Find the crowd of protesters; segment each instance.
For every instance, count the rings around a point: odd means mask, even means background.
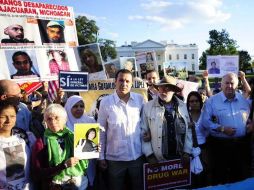
[[[182,87],[177,83],[177,79],[171,76],[164,76],[160,78],[156,70],[147,71],[145,79],[147,86],[147,98],[131,91],[134,78],[132,72],[126,69],[120,69],[115,76],[115,90],[112,94],[102,98],[96,118],[89,117],[85,111],[86,101],[77,93],[69,95],[58,88],[58,96],[54,102],[49,102],[46,87],[34,92],[29,96],[19,88],[18,84],[11,80],[0,80],[0,189],[30,189],[34,190],[75,189],[103,189],[107,190],[122,189],[143,189],[143,163],[156,163],[168,160],[181,159],[182,164],[187,164],[196,156],[195,149],[200,148],[199,156],[203,170],[196,172],[192,171],[192,184],[188,188],[196,188],[236,182],[249,178],[254,176],[254,100],[254,80],[247,81],[244,72],[239,71],[239,75],[229,73],[222,77],[220,86],[216,85],[216,88],[210,88],[207,70],[203,74],[203,78],[197,91],[190,92],[185,100],[181,93]],[[79,123],[97,123],[102,127],[100,134],[100,155],[98,159],[80,160],[74,156],[74,124]],[[189,81],[197,82],[195,77],[189,77]]]

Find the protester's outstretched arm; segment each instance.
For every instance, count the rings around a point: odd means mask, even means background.
[[[243,94],[245,98],[248,98],[251,92],[251,88],[245,77],[245,73],[243,71],[239,71],[239,76],[243,86],[243,90],[244,88]]]
[[[203,77],[205,86],[205,91],[206,89],[207,95],[208,97],[212,96],[212,92],[210,88],[208,76],[208,72],[206,69],[203,73]]]
[[[55,103],[60,104],[64,104],[65,103],[63,99],[64,99],[65,92],[64,92],[62,88],[59,88],[57,91],[57,96],[55,100]]]

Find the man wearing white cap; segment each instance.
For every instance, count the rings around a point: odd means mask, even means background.
[[[47,38],[49,38],[44,40],[46,40],[45,43],[65,43],[64,38],[64,25],[62,24],[58,21],[49,21],[47,25],[46,31],[47,35]]]

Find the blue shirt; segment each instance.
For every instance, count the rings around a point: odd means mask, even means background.
[[[250,107],[248,101],[239,93],[237,91],[233,100],[228,100],[225,96],[223,92],[221,92],[209,98],[206,102],[204,107],[202,119],[203,126],[208,129],[209,129],[211,135],[217,137],[222,137],[226,138],[239,137],[245,136],[246,132],[246,123],[248,119],[250,111]],[[215,131],[216,128],[220,126],[221,125],[225,127],[231,127],[236,129],[236,133],[232,136],[229,136],[223,133]]]

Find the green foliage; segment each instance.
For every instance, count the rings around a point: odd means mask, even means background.
[[[248,52],[243,50],[242,50],[238,52],[239,54],[239,69],[243,71],[244,71],[251,68],[251,63],[250,65],[251,58]]]
[[[115,59],[117,55],[115,48],[115,42],[111,40],[105,39],[99,39],[100,46],[102,57],[102,59],[106,62],[109,56],[111,59]]]
[[[87,17],[83,16],[78,16],[76,19],[77,36],[78,36],[79,45],[84,45],[98,42],[100,44],[101,54],[104,61],[107,61],[108,57],[112,58],[110,59],[115,59],[117,55],[117,53],[115,47],[115,42],[111,40],[107,39],[98,39],[98,36],[99,28],[94,20],[89,20]]]
[[[199,60],[201,64],[200,67],[200,69],[205,69],[206,67],[206,59],[207,55],[238,55],[238,51],[237,50],[238,46],[235,40],[231,39],[228,32],[224,29],[222,29],[222,31],[213,30],[209,31],[209,40],[207,41],[210,46],[209,48],[202,53],[202,55]]]
[[[90,20],[88,19],[84,16],[79,16],[75,19],[76,23],[77,35],[78,37],[79,45],[83,45],[87,44],[94,43],[97,41],[97,36],[99,29],[96,25],[96,22],[94,20]]]

